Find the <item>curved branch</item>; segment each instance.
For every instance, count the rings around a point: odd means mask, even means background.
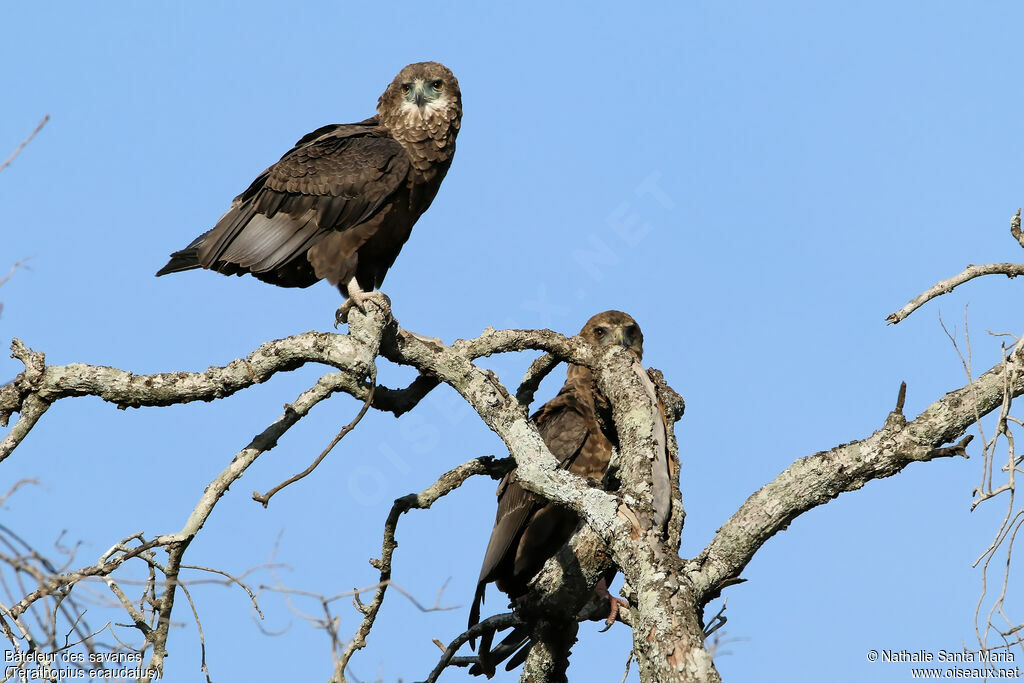
[[[183,556],[189,545],[209,518],[219,500],[261,454],[275,447],[280,437],[310,411],[312,407],[349,385],[351,378],[344,373],[330,373],[320,378],[310,389],[305,391],[292,403],[285,406],[284,413],[262,432],[252,439],[248,446],[236,454],[226,468],[208,485],[180,531],[155,538],[156,543],[167,550],[169,558],[164,569],[165,578],[163,596],[156,602],[155,610],[159,617],[156,628],[145,635],[154,648],[147,666],[147,680],[159,676],[162,671],[170,622]]]
[[[1005,275],[1010,278],[1014,278],[1020,275],[1024,275],[1024,264],[1003,263],[980,265],[970,265],[957,275],[937,283],[921,294],[910,301],[901,309],[887,316],[886,320],[887,324],[896,324],[903,320],[927,302],[942,295],[952,292],[954,288],[980,276],[999,274]]]
[[[439,385],[439,380],[422,374],[415,378],[409,386],[402,389],[392,389],[381,386],[377,387],[373,395],[371,406],[380,411],[393,413],[396,418],[411,410],[431,391]],[[365,391],[369,392],[369,386]],[[361,395],[355,398],[363,398]]]
[[[529,367],[516,393],[516,398],[524,407],[528,407],[532,402],[535,394],[541,383],[560,362],[554,355],[547,353],[534,360]]]
[[[294,370],[309,362],[323,363],[344,371],[352,371],[361,379],[367,371],[360,347],[347,336],[313,331],[291,337],[264,343],[244,358],[235,360],[224,366],[213,366],[202,372],[173,372],[139,375],[112,367],[75,363],[62,366],[47,366],[36,377],[23,373],[12,383],[0,389],[0,419],[20,409],[21,398],[31,393],[49,402],[72,396],[97,396],[122,408],[148,406],[162,406],[223,398],[256,384],[265,382],[278,372]],[[20,340],[15,339],[12,345],[14,356],[23,361],[43,356],[24,347]]]
[[[513,329],[497,330],[488,327],[480,336],[467,340],[458,340],[451,345],[451,350],[470,359],[489,356],[496,353],[506,353],[527,350],[542,350],[558,356],[562,360],[568,360],[577,364],[591,366],[595,360],[590,352],[590,348],[575,337],[567,337],[547,329]]]
[[[50,407],[50,403],[34,395],[28,395],[21,404],[19,417],[15,424],[0,442],[0,462],[7,458],[27,435],[35,424]]]
[[[1018,370],[1024,359],[1019,350],[972,382],[948,394],[925,409],[917,418],[908,422],[898,408],[889,414],[883,427],[867,438],[800,459],[748,499],[738,511],[726,522],[689,569],[702,605],[717,596],[723,587],[738,580],[739,575],[758,549],[773,535],[784,528],[801,513],[828,502],[842,493],[859,489],[871,480],[896,475],[912,462],[926,462],[937,458],[964,455],[970,435],[952,446],[944,446],[959,438],[981,417],[1002,405],[1006,389],[1012,398],[1024,394],[1024,374]]]
[[[268,505],[270,500],[276,493],[290,485],[304,478],[314,471],[345,435],[352,431],[364,417],[372,402],[374,394],[376,375],[375,367],[371,367],[371,386],[367,397],[357,415],[348,423],[342,429],[322,451],[319,455],[305,470],[290,477],[264,494],[254,491],[252,495],[254,500],[261,503],[265,509]]]
[[[409,365],[453,387],[474,409],[485,423],[503,440],[520,469],[521,482],[528,490],[567,505],[582,515],[604,535],[609,535],[616,524],[614,497],[603,491],[587,486],[583,480],[561,468],[520,406],[492,372],[476,367],[465,354],[478,356],[523,349],[545,350],[573,363],[593,367],[600,358],[583,339],[565,337],[547,330],[490,330],[474,340],[458,341],[450,347],[423,339],[401,330],[382,339],[381,354],[387,359],[402,365]]]
[[[480,622],[455,638],[444,651],[438,664],[422,683],[435,683],[444,669],[453,664],[454,655],[463,644],[479,637],[524,624],[524,621],[517,613],[509,612],[490,617]],[[469,665],[478,661],[476,657],[470,658],[459,658],[467,661],[460,661],[459,665]]]
[[[517,398],[527,406],[532,400],[533,394],[545,376],[559,363],[576,355],[576,347],[568,343],[568,338],[549,330],[496,330],[489,328],[478,337],[466,340],[458,340],[449,347],[436,345],[435,341],[403,330],[400,334],[414,337],[432,349],[448,348],[472,360],[498,353],[504,353],[532,349],[555,349],[558,356],[548,353],[535,361],[517,392]],[[379,388],[372,404],[374,408],[393,413],[397,417],[410,410],[433,389],[441,383],[439,379],[428,374],[420,374],[408,387],[398,390]]]
[[[385,326],[395,326],[389,310],[378,310],[371,315],[361,314],[355,316],[348,335],[312,331],[262,344],[245,358],[237,359],[224,366],[213,366],[202,372],[170,372],[140,375],[111,367],[77,363],[61,366],[46,366],[44,353],[32,351],[17,338],[12,341],[12,356],[22,361],[27,368],[14,381],[0,388],[0,426],[6,426],[12,414],[21,413],[20,420],[0,444],[0,461],[7,457],[28,433],[51,403],[63,398],[78,396],[97,396],[120,407],[163,406],[224,398],[253,385],[265,382],[278,372],[292,371],[308,363],[320,363],[334,367],[348,375],[348,381],[339,389],[363,401],[370,395],[370,386],[363,381],[376,354],[378,343]],[[477,338],[457,341],[450,347],[436,345],[401,330],[400,335],[436,352],[453,353],[469,360],[493,354],[529,349],[549,350],[564,359],[589,366],[593,361],[579,343],[549,330],[488,330]],[[412,408],[440,382],[437,376],[422,373],[405,389],[377,388],[371,404],[374,408],[400,415]]]
[[[144,541],[140,534],[135,534],[123,540],[105,553],[95,564],[67,573],[48,577],[45,581],[41,582],[39,588],[32,592],[10,607],[8,613],[12,618],[17,619],[39,599],[53,594],[63,587],[73,584],[85,578],[107,576],[127,561],[160,544],[156,540]],[[126,545],[133,540],[138,540],[141,544],[132,548]]]
[[[966,269],[957,275],[937,283],[917,297],[909,302],[902,308],[886,317],[887,324],[897,324],[923,305],[932,299],[951,292],[958,286],[970,280],[984,275],[1001,274],[1011,278],[1024,274],[1024,265],[1009,263],[998,263],[983,265],[968,265]],[[1024,248],[1024,234],[1021,230],[1021,210],[1020,207],[1011,219],[1010,230],[1011,236]]]
[[[97,396],[122,408],[146,406],[161,406],[222,398],[267,380],[278,372],[294,370],[311,361],[335,367],[341,372],[331,380],[334,388],[366,400],[373,390],[364,381],[373,365],[385,327],[392,322],[390,310],[371,309],[372,313],[354,316],[348,336],[313,331],[265,343],[247,356],[220,367],[211,367],[203,372],[176,372],[138,375],[115,368],[77,363],[64,366],[46,366],[44,354],[30,350],[18,338],[12,341],[12,356],[24,362],[25,370],[14,381],[0,388],[0,424],[5,426],[13,413],[20,412],[22,417],[0,445],[0,462],[16,447],[50,404],[59,399],[74,396]],[[389,393],[382,401],[409,400],[410,390]]]
[[[368,604],[361,604],[356,593],[356,607],[365,615],[355,634],[336,661],[334,674],[331,680],[341,683],[345,681],[344,672],[352,656],[360,649],[364,648],[391,581],[391,571],[393,555],[398,544],[395,538],[399,516],[412,509],[429,509],[437,500],[458,488],[471,476],[482,474],[498,479],[511,469],[514,464],[509,458],[495,460],[491,455],[473,459],[445,473],[433,484],[417,494],[412,494],[396,499],[385,523],[381,557],[370,559],[370,564],[380,571],[380,578],[372,601]]]
[[[153,648],[143,681],[162,676],[163,661],[167,654],[166,643],[169,634],[170,618],[179,582],[178,577],[185,551],[210,516],[218,501],[261,453],[274,447],[279,437],[307,413],[313,406],[354,381],[361,384],[363,376],[353,376],[353,372],[369,373],[378,352],[381,335],[391,319],[389,309],[371,307],[367,313],[355,312],[350,316],[350,333],[346,337],[336,336],[352,346],[351,364],[345,369],[349,372],[332,373],[320,378],[314,386],[302,393],[293,404],[285,406],[284,414],[234,457],[228,465],[205,489],[199,501],[179,532],[158,537],[156,541],[165,547],[169,556],[164,571],[165,578],[163,594],[154,607],[154,611],[159,615],[156,628],[145,636]]]

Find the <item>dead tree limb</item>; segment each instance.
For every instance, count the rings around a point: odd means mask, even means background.
[[[932,299],[950,293],[957,287],[977,277],[996,274],[1014,278],[1020,275],[1024,275],[1024,264],[1006,263],[996,263],[981,265],[968,265],[961,273],[937,283],[918,296],[912,299],[904,307],[886,317],[887,324],[896,324],[905,319],[916,310]],[[1021,231],[1021,211],[1019,208],[1017,212],[1011,219],[1010,231],[1013,238],[1024,247],[1024,235]]]
[[[614,566],[625,574],[636,658],[644,681],[718,681],[718,675],[704,642],[702,610],[707,601],[736,580],[757,549],[796,516],[870,480],[899,473],[908,463],[962,454],[969,438],[952,445],[977,418],[1001,404],[1007,365],[1021,362],[1016,353],[967,386],[936,402],[911,422],[896,409],[879,430],[868,438],[798,461],[755,495],[725,524],[700,557],[686,561],[677,554],[684,516],[678,485],[679,462],[672,435],[668,434],[672,467],[671,513],[666,531],[659,528],[653,506],[652,464],[658,451],[656,429],[662,408],[672,421],[682,414],[683,402],[656,371],[645,372],[623,348],[596,350],[584,342],[545,330],[486,330],[480,336],[449,345],[402,330],[386,308],[373,306],[365,313],[353,310],[348,336],[313,332],[264,344],[246,358],[199,373],[168,373],[138,376],[117,369],[83,365],[46,366],[45,357],[15,342],[13,349],[26,368],[16,381],[0,390],[0,419],[19,412],[19,420],[6,437],[0,457],[7,457],[54,400],[94,394],[123,407],[218,399],[309,362],[334,368],[288,407],[282,416],[253,439],[208,486],[180,531],[153,539],[170,557],[158,567],[164,578],[153,597],[155,621],[145,637],[153,652],[146,667],[153,677],[161,671],[183,554],[228,488],[265,451],[314,406],[336,392],[345,392],[380,409],[406,411],[440,382],[452,386],[505,443],[518,469],[519,482],[528,490],[576,510],[583,521],[572,539],[533,581],[531,596],[519,606],[522,613],[575,621],[597,577]],[[600,390],[609,400],[620,440],[614,465],[621,485],[614,494],[601,490],[560,468],[527,416],[522,404],[493,374],[472,362],[481,356],[526,350],[549,354],[532,365],[525,392],[558,361],[582,365],[593,370]],[[373,601],[363,606],[364,622],[348,649],[356,651],[369,632],[389,581],[396,519],[411,507],[425,507],[483,466],[471,460],[419,495],[398,500],[387,522],[379,566],[382,578]],[[378,357],[416,369],[419,377],[405,390],[382,390],[385,406],[369,395],[373,384],[366,379]],[[527,680],[546,680],[564,670],[563,661],[543,666],[526,663]],[[537,632],[546,652],[565,651],[568,640],[559,645]],[[1015,396],[1024,391],[1024,380],[1017,380],[1010,393]],[[342,680],[346,659],[339,659],[335,679]],[[18,625],[6,619],[3,627],[12,634]]]
[[[356,595],[356,606],[364,616],[354,636],[348,643],[341,654],[336,660],[333,681],[340,683],[345,681],[344,673],[351,658],[357,650],[364,648],[391,581],[392,561],[397,544],[395,537],[400,516],[411,509],[429,509],[437,500],[458,488],[471,476],[482,474],[498,479],[511,469],[513,463],[508,459],[496,460],[489,456],[471,460],[447,472],[428,488],[417,494],[410,494],[395,501],[385,523],[381,557],[371,559],[369,563],[381,573],[374,597],[369,604],[363,604]]]

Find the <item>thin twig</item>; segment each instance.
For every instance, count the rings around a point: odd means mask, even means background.
[[[8,282],[19,267],[27,269],[29,268],[23,264],[32,257],[25,257],[27,258],[16,261],[11,267],[8,273],[0,279],[0,286],[2,286]],[[3,302],[0,302],[0,315],[3,311]]]
[[[360,410],[353,420],[346,424],[334,438],[322,451],[316,459],[304,470],[279,484],[263,495],[253,491],[253,499],[261,504],[266,508],[271,498],[279,491],[311,474],[344,436],[353,430],[358,424],[371,406],[376,384],[376,371],[371,369],[371,385],[369,393]]]
[[[258,604],[257,598],[254,592],[243,582],[238,578],[227,572],[214,568],[182,564],[181,569],[190,569],[217,574],[225,577],[229,582],[237,585],[243,589],[249,596],[254,609],[259,615],[261,619],[265,618]],[[201,582],[193,581],[188,583],[196,584]]]
[[[50,119],[49,114],[46,114],[37,126],[17,147],[14,151],[0,166],[0,171],[2,171],[9,166],[27,145],[42,129]]]
[[[201,668],[206,678],[207,683],[212,683],[206,660],[206,649],[205,638],[203,630],[196,606],[189,590],[185,585],[181,585],[180,587],[186,597],[191,609],[198,630],[201,652]]]
[[[1005,647],[1024,644],[1017,632],[1019,628],[1010,620],[1005,611],[1014,542],[1018,532],[1024,522],[1024,510],[1017,510],[1015,504],[1015,479],[1018,463],[1013,432],[1009,427],[1009,423],[1020,424],[1009,413],[1014,396],[1013,387],[1020,373],[1019,360],[1024,341],[1018,339],[1009,352],[1003,343],[1002,348],[1006,371],[1003,387],[1003,398],[993,437],[989,440],[983,439],[983,468],[981,485],[975,489],[971,509],[1004,493],[1008,493],[1006,511],[993,539],[972,565],[976,567],[981,563],[981,590],[975,607],[974,622],[977,639],[982,649],[990,649],[989,636],[994,631],[1002,640]],[[999,593],[994,599],[985,616],[984,629],[981,625],[981,615],[989,589],[989,570],[1001,548],[1005,561],[1001,563],[1004,569]],[[1005,438],[1007,450],[1006,463],[1000,470],[1007,473],[1007,481],[996,488],[993,484],[996,448],[1000,437]],[[992,623],[997,613],[1010,628],[1006,630]],[[1017,637],[1013,643],[1007,638],[1012,635]],[[1015,221],[1019,232],[1019,218],[1015,216]]]
[[[123,544],[135,537],[133,535],[115,547],[121,554],[116,557],[102,558],[95,564],[67,574],[49,577],[43,586],[27,595],[20,601],[11,607],[11,615],[16,618],[24,614],[33,603],[42,598],[53,594],[57,590],[73,584],[87,577],[106,577],[125,562],[158,545],[158,541],[152,540],[144,543],[134,548],[129,548]]]
[[[30,268],[24,264],[33,257],[30,256],[14,262],[6,275],[0,278],[0,286],[2,286],[8,282],[12,278],[15,271],[19,268],[30,270]]]
[[[371,565],[380,570],[380,580],[375,595],[369,604],[361,604],[356,593],[356,607],[364,616],[356,632],[336,661],[332,681],[339,683],[344,680],[344,672],[356,651],[363,648],[384,600],[391,578],[393,554],[398,545],[395,537],[399,516],[412,509],[429,509],[434,502],[461,486],[471,475],[486,474],[494,478],[502,477],[514,464],[511,458],[497,460],[488,456],[471,460],[445,473],[433,484],[417,494],[410,494],[395,501],[385,523],[381,557],[370,560]]]
[[[631,662],[634,656],[634,651],[630,650],[625,666],[625,671],[620,683],[626,683],[629,675],[630,667]]]
[[[39,480],[32,478],[24,478],[15,482],[7,492],[0,497],[0,506],[2,506],[7,500],[12,495],[20,488],[27,485],[32,485],[41,486]],[[1,524],[0,529],[5,529]]]

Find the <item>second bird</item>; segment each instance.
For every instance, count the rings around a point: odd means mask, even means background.
[[[494,582],[514,603],[527,592],[530,581],[570,538],[580,520],[574,511],[550,502],[522,488],[514,468],[501,481],[497,490],[498,505],[495,523],[485,554],[469,618],[470,628],[478,623],[487,583]],[[543,440],[562,468],[595,482],[600,482],[608,469],[613,448],[619,446],[609,401],[598,389],[593,373],[585,366],[569,365],[565,382],[558,395],[542,406],[532,417]],[[612,310],[592,316],[579,335],[595,347],[620,345],[630,350],[639,362],[643,354],[643,335],[636,321],[626,313]],[[515,628],[491,653],[481,652],[481,661],[487,660],[491,667],[514,654],[505,667],[510,670],[523,661],[529,650],[529,628]],[[474,666],[470,673],[493,674],[482,666]]]

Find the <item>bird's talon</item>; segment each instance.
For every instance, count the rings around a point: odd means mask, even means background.
[[[337,329],[342,324],[348,322],[348,314],[352,306],[352,302],[350,298],[344,302],[336,311],[334,328]]]
[[[617,618],[621,606],[628,608],[629,606],[629,602],[623,599],[612,596],[609,595],[610,605],[611,605],[609,614],[605,621],[605,627],[599,631],[602,633],[608,631],[615,622]]]

